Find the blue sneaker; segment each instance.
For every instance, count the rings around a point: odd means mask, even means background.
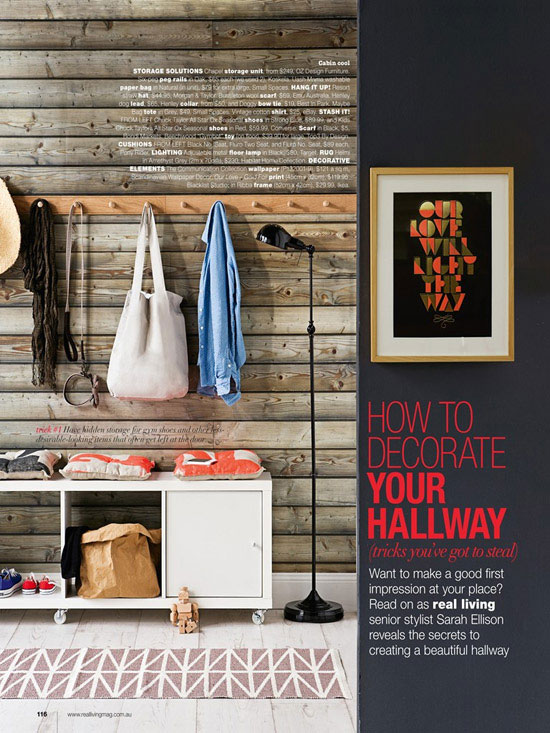
[[[22,576],[13,569],[9,569],[3,568],[0,574],[0,598],[8,597],[10,596],[22,588],[23,583]]]

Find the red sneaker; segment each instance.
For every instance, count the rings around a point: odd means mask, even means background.
[[[38,590],[38,584],[33,573],[32,573],[24,580],[22,587],[22,594],[35,594]]]
[[[54,592],[59,587],[56,583],[52,581],[45,575],[40,582],[39,586],[39,590],[40,594],[50,594]]]

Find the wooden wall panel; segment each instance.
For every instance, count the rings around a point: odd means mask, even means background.
[[[299,324],[307,323],[309,308],[299,306],[289,306],[283,310],[275,309],[271,306],[241,307],[242,330],[244,335],[271,333],[275,335],[296,333]],[[355,326],[355,307],[340,306],[322,309],[323,316],[318,318],[318,334],[332,334],[353,333]],[[120,317],[120,308],[100,307],[88,307],[86,317],[87,332],[92,335],[107,334],[115,334]],[[24,335],[32,331],[32,309],[14,307],[5,312],[9,317],[0,321],[0,334]],[[197,334],[197,317],[196,308],[182,307],[186,319],[187,333],[192,336]],[[74,308],[71,312],[71,326],[75,334],[79,326],[79,314]]]
[[[282,275],[280,279],[241,278],[243,306],[259,306],[265,304],[267,298],[275,306],[305,305],[309,304],[309,283],[303,278],[292,278],[284,279]],[[128,279],[110,279],[107,274],[103,279],[98,278],[84,287],[84,292],[79,283],[71,283],[71,303],[78,303],[83,291],[89,306],[123,305],[129,286]],[[321,279],[314,279],[314,305],[351,305],[355,303],[355,280],[351,278],[338,278],[329,282]],[[21,279],[11,279],[0,280],[0,300],[6,305],[29,305],[29,293],[21,286]],[[184,278],[165,277],[167,288],[181,294],[187,305],[196,305],[198,297],[198,283],[190,283]],[[147,292],[152,291],[153,285],[152,279],[148,277],[143,280],[143,289]]]
[[[306,239],[315,246],[317,251],[328,251],[332,253],[347,251],[356,252],[356,230],[354,221],[332,221],[323,216],[322,221],[313,223],[296,221],[297,217],[279,216],[277,219],[294,237]],[[139,220],[134,217],[109,217],[107,221],[97,216],[84,223],[84,242],[86,249],[95,252],[105,251],[114,252],[135,252],[135,227]],[[205,245],[201,238],[204,228],[204,217],[196,217],[189,215],[185,217],[166,217],[160,216],[156,218],[160,245],[163,252],[204,252]],[[265,245],[256,240],[255,235],[262,224],[271,221],[271,217],[265,216],[256,219],[251,216],[245,221],[238,221],[230,219],[232,241],[236,252],[251,252],[258,251],[266,253]],[[59,223],[56,228],[58,251],[65,252],[66,223]],[[73,231],[80,234],[80,224],[76,223]],[[289,252],[278,255],[286,258],[293,255]]]
[[[61,194],[102,194],[107,190],[114,194],[149,194],[162,193],[175,194],[194,193],[198,190],[207,190],[215,179],[217,193],[243,193],[253,191],[267,193],[316,193],[329,174],[333,190],[340,193],[354,192],[356,183],[356,169],[354,165],[338,166],[274,166],[255,164],[248,166],[165,166],[171,177],[159,181],[144,177],[152,171],[129,171],[127,167],[88,166],[84,168],[27,166],[11,167],[0,166],[0,176],[9,183],[13,193],[30,194],[38,196]]]
[[[314,20],[253,20],[244,23],[232,20],[213,23],[205,20],[117,20],[107,23],[98,20],[70,21],[35,21],[30,34],[27,21],[4,21],[0,27],[0,49],[104,49],[177,50],[218,48],[223,49],[280,48],[330,48],[355,47],[357,39],[355,20],[333,19],[320,24]]]
[[[139,141],[122,141],[110,137],[104,138],[91,137],[31,138],[0,137],[0,162],[1,166],[30,165],[50,166],[145,165],[171,164],[176,153],[178,165],[243,165],[251,161],[263,165],[308,165],[312,159],[356,163],[356,148],[355,137],[334,136],[330,137],[331,156],[319,157],[319,137],[311,137],[297,140],[289,136],[279,142],[275,149],[272,138],[250,137],[227,140],[198,137],[164,138],[161,144],[146,148],[134,147]],[[248,157],[251,149],[254,153],[254,158]]]
[[[53,534],[59,531],[59,512],[55,505],[11,507],[8,512],[0,512],[0,534]],[[306,506],[273,506],[273,535],[306,535],[311,533],[311,508]],[[72,504],[72,520],[76,524],[86,524],[93,530],[111,522],[123,523],[127,521],[128,505],[105,505],[99,506]],[[319,506],[317,516],[318,534],[335,533],[353,535],[355,531],[355,508],[344,506]],[[161,526],[161,513],[159,496],[151,498],[151,504],[132,506],[132,520],[153,528]]]
[[[2,542],[2,555],[6,564],[37,563],[55,563],[60,561],[60,543],[58,534],[6,534],[1,536]],[[320,560],[317,567],[318,572],[335,571],[353,571],[356,554],[356,538],[351,535],[324,535],[317,538],[317,556]],[[311,554],[311,539],[306,535],[273,535],[273,568],[275,572],[280,571],[288,572],[293,570],[308,571]]]
[[[223,131],[227,130],[239,135],[253,135],[264,129],[275,135],[291,136],[306,131],[316,135],[338,134],[355,135],[356,125],[356,109],[337,107],[332,111],[319,107],[289,108],[284,116],[271,108],[237,107],[220,109],[194,107],[174,109],[172,114],[163,121],[162,126],[153,120],[141,119],[128,122],[129,112],[118,108],[102,109],[83,108],[79,109],[55,108],[13,109],[0,107],[0,137],[37,137],[41,139],[48,137],[70,136],[119,137],[122,130],[128,133],[151,134],[161,131],[167,135],[175,133],[182,126],[186,135],[203,135],[211,138],[216,136],[215,132],[207,132],[210,127]],[[291,103],[290,97],[285,103]]]
[[[75,505],[82,507],[103,507],[108,499],[108,506],[154,506],[158,504],[158,492],[130,491],[121,492],[113,490],[112,492],[80,492],[74,499]],[[317,480],[318,506],[353,507],[355,502],[355,480],[351,478],[332,478],[324,477]],[[276,477],[273,481],[273,505],[285,507],[309,506],[311,499],[311,486],[308,478],[290,478]],[[43,506],[59,506],[59,494],[48,490],[39,492],[0,492],[0,506],[16,507]],[[11,521],[8,515],[6,521]]]
[[[179,50],[167,59],[171,68],[181,69],[180,74],[194,76],[223,77],[227,68],[235,67],[254,77],[271,76],[275,77],[344,76],[356,74],[356,55],[353,49],[263,49],[209,51]],[[0,51],[0,66],[4,79],[40,79],[61,78],[80,79],[101,78],[134,79],[134,69],[143,69],[146,76],[148,69],[165,67],[167,60],[166,52],[154,51],[107,50],[93,51],[38,50],[22,51]]]
[[[153,21],[138,21],[118,20],[107,22],[97,20],[63,21],[50,20],[34,22],[29,34],[29,24],[25,20],[5,21],[0,24],[0,48],[5,49],[29,50],[34,49],[165,49],[191,49],[212,47],[212,24],[204,20],[197,21],[181,20],[158,20]]]
[[[340,73],[339,77],[304,78],[299,81],[285,78],[274,78],[268,81],[257,78],[229,79],[196,79],[183,83],[175,82],[169,85],[160,82],[156,85],[161,93],[170,90],[183,94],[190,108],[204,107],[227,108],[243,107],[247,108],[254,104],[262,111],[273,107],[296,108],[320,107],[329,109],[340,108],[345,109],[356,104],[356,83],[354,78],[346,78]],[[123,101],[120,81],[116,79],[59,79],[48,77],[37,79],[2,79],[3,93],[0,97],[0,108],[13,108],[61,109],[66,108],[113,108]],[[175,113],[180,114],[180,106],[177,100],[169,99],[163,103],[164,117],[170,120]],[[137,118],[129,103],[125,110],[129,123]],[[258,105],[259,94],[270,95],[266,102]],[[311,93],[313,83],[317,85],[314,98]]]
[[[249,20],[245,23],[233,20],[214,22],[212,29],[213,47],[230,49],[265,48],[331,48],[357,47],[357,28],[355,20],[331,18],[321,23],[317,20],[300,19],[289,22],[285,20]]]
[[[103,392],[99,407],[93,411],[94,420],[187,420],[202,420],[206,414],[212,420],[303,420],[309,417],[309,398],[302,392],[246,392],[235,406],[229,407],[221,400],[214,400],[198,394],[188,394],[185,398],[172,400],[167,403],[118,400]],[[11,392],[2,397],[2,406],[13,420],[20,420],[32,414],[35,420],[77,420],[82,418],[82,410],[67,404],[61,395],[32,392]],[[316,399],[316,413],[320,420],[354,419],[355,414],[355,394],[348,392],[321,392]]]
[[[290,273],[296,276],[308,277],[308,258],[298,252],[280,252],[275,249],[239,254],[238,259],[239,274],[243,277],[269,278],[273,275],[284,276]],[[130,285],[134,265],[135,253],[129,252],[93,252],[87,254],[85,278],[95,281],[102,277],[110,277],[126,278]],[[354,276],[356,257],[354,252],[325,253],[320,251],[314,258],[313,269],[315,278],[347,278]],[[199,278],[204,256],[204,252],[190,252],[183,256],[178,253],[164,253],[163,260],[165,275],[169,278]],[[60,251],[57,256],[57,269],[63,278],[65,270],[65,255]],[[21,266],[16,265],[4,275],[18,277],[21,273]],[[80,253],[73,253],[71,267],[73,271],[79,267]],[[147,261],[144,270],[145,277],[151,277],[151,265]],[[297,312],[296,315],[299,320],[301,314]],[[331,314],[325,314],[326,319]]]
[[[257,364],[245,364],[241,370],[241,383],[243,392],[306,392],[309,388],[309,372],[306,364]],[[317,365],[315,377],[316,389],[322,392],[347,392],[355,390],[355,363],[321,363]],[[11,363],[0,364],[0,382],[4,391],[13,392],[33,390],[34,393],[49,392],[47,387],[31,388],[31,365],[19,363],[16,369]],[[60,385],[74,372],[74,364],[59,364],[57,373]],[[107,374],[107,364],[92,362],[93,371],[103,380],[101,390],[106,391],[105,381]],[[195,390],[198,380],[198,369],[196,365],[190,364],[190,389]],[[86,385],[80,384],[74,386],[77,391],[83,391]]]
[[[309,449],[276,448],[264,448],[261,454],[264,466],[275,478],[282,477],[306,477],[310,475],[311,467]],[[318,476],[335,478],[348,477],[354,477],[356,469],[356,458],[354,448],[345,449],[332,447],[328,449],[320,449],[317,454],[318,470]],[[147,454],[155,463],[157,469],[168,471],[173,469],[176,456],[180,453],[180,449],[168,448],[162,449],[158,447],[148,450]],[[40,496],[47,494],[47,485],[40,485],[41,489],[34,495],[40,504]],[[73,448],[61,448],[59,452],[65,460]],[[9,495],[5,495],[5,506],[9,505]]]
[[[307,335],[283,336],[266,334],[259,336],[250,335],[246,338],[245,347],[248,363],[277,364],[308,363],[308,348]],[[330,362],[353,361],[355,357],[356,340],[354,335],[327,335],[319,334],[315,339],[315,354],[319,363]],[[0,336],[0,360],[5,363],[17,363],[31,359],[31,347],[28,335],[16,336],[12,335]],[[108,362],[115,336],[88,336],[86,341],[88,354],[92,361]],[[197,354],[197,338],[191,335],[188,339],[189,361],[196,364]],[[2,312],[3,321],[10,315]],[[61,353],[59,358],[63,360]]]
[[[211,0],[207,3],[195,0],[164,0],[158,3],[152,3],[148,0],[87,0],[84,8],[80,5],[61,0],[3,0],[1,17],[7,19],[81,19],[85,13],[86,18],[110,20],[120,18],[144,19],[177,18],[243,18],[277,18],[292,19],[307,16],[314,18],[336,18],[341,17],[354,18],[357,10],[355,0],[307,0],[307,4],[294,0]]]
[[[356,192],[356,3],[350,0],[264,0],[199,2],[195,0],[91,0],[81,5],[60,0],[6,0],[0,8],[0,173],[13,193],[30,196],[139,195],[246,194],[252,197],[278,193],[290,196],[283,214],[256,213],[229,214],[243,292],[242,318],[247,360],[242,372],[243,398],[233,409],[195,394],[169,403],[126,403],[110,398],[104,384],[98,411],[67,406],[59,393],[31,385],[32,295],[23,288],[21,262],[0,276],[0,450],[45,445],[59,448],[65,457],[78,448],[141,449],[167,471],[183,447],[256,448],[273,477],[274,571],[308,570],[311,532],[307,311],[308,298],[307,257],[272,250],[254,240],[260,225],[275,219],[296,236],[316,245],[314,293],[316,327],[319,515],[318,566],[321,571],[353,571],[355,559],[355,364],[356,238],[354,213],[300,208],[300,195]],[[86,331],[91,367],[104,379],[122,304],[131,282],[138,218],[135,214],[87,216],[83,240],[86,251]],[[0,494],[0,558],[3,564],[59,562],[58,496],[41,483],[33,494]],[[206,216],[187,213],[157,218],[168,287],[183,296],[189,339],[191,389],[197,386],[197,322],[195,310],[204,248],[201,238]],[[109,521],[141,521],[151,526],[160,521],[158,493],[112,493],[106,495],[92,492],[79,496],[75,519],[96,527]],[[64,248],[66,217],[56,216],[60,304],[64,298]],[[59,349],[58,384],[74,370]],[[81,289],[75,278],[71,286],[71,303],[78,304]],[[135,72],[158,67],[171,69],[165,73]],[[147,269],[144,288],[153,286]]]
[[[310,420],[288,419],[262,420],[237,419],[213,422],[205,418],[187,420],[184,414],[177,420],[148,419],[140,422],[129,419],[125,421],[99,420],[93,412],[86,417],[61,423],[53,416],[45,420],[31,418],[1,423],[0,448],[9,449],[15,446],[22,448],[34,447],[38,444],[68,449],[84,450],[109,443],[125,451],[131,448],[151,450],[163,445],[185,448],[201,446],[206,449],[233,449],[249,447],[258,450],[271,447],[308,449],[310,442]],[[317,426],[317,445],[322,449],[354,448],[355,444],[355,428],[353,420],[338,419],[333,421],[320,420]]]

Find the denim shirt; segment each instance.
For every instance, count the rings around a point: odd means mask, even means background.
[[[198,393],[211,396],[220,396],[228,406],[240,400],[240,369],[246,358],[240,316],[241,291],[235,255],[224,206],[220,200],[212,205],[202,237],[207,246],[202,268],[198,304],[199,348],[198,362],[200,374]]]

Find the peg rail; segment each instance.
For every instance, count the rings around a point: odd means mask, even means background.
[[[325,195],[307,194],[291,196],[285,195],[222,195],[196,195],[186,196],[164,195],[143,196],[139,195],[113,196],[91,195],[77,195],[73,197],[64,195],[40,196],[13,196],[18,211],[22,214],[27,213],[33,201],[39,198],[45,198],[50,204],[55,214],[68,215],[71,205],[76,201],[81,202],[85,214],[92,215],[140,214],[145,202],[150,202],[156,214],[207,214],[215,200],[222,200],[229,214],[254,214],[269,213],[278,214],[291,213],[353,214],[356,210],[356,194],[329,194]]]

